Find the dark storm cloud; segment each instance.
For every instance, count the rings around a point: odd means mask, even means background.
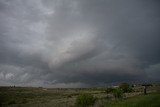
[[[62,1],[56,0],[40,0],[34,1],[30,0],[26,1],[18,0],[13,1],[9,0],[0,0],[0,75],[1,85],[18,85],[35,86],[58,87],[83,87],[101,85],[115,82],[153,81],[157,81],[159,76],[160,52],[160,30],[159,32],[160,24],[160,2],[156,0],[151,1],[147,0],[121,0],[117,1],[113,0],[66,0]]]

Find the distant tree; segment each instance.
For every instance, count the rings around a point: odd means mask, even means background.
[[[143,87],[144,85],[144,95],[148,94],[147,93],[147,88],[150,86],[152,86],[152,84],[142,84]]]
[[[119,88],[124,92],[122,93],[132,92],[133,91],[132,87],[129,87],[131,86],[127,83],[123,83],[119,85]]]

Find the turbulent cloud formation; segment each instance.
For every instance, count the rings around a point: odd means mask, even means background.
[[[139,82],[148,81],[152,82],[159,81],[160,71],[160,10],[160,2],[157,0],[117,0],[119,1],[111,0],[34,0],[0,0],[0,85],[38,86],[51,87],[86,87],[103,85],[111,83],[126,82]]]

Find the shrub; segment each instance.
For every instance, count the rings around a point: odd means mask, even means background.
[[[118,98],[123,98],[123,91],[119,88],[118,88],[114,90],[113,93],[114,97],[120,99]]]
[[[120,84],[119,88],[124,92],[122,93],[131,92],[133,91],[132,87],[130,87],[128,83],[123,83],[121,84]]]
[[[91,105],[94,105],[96,98],[93,98],[95,97],[91,94],[87,93],[82,93],[77,97],[76,101],[76,105],[75,103],[76,107],[87,107]]]
[[[109,94],[107,93],[113,93],[114,89],[115,88],[107,88],[105,91],[105,93]]]

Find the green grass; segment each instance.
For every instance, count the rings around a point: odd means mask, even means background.
[[[105,107],[160,107],[160,93],[151,93],[153,94],[149,94],[145,96],[144,95],[140,96],[137,96],[123,100],[109,101],[105,103]]]

